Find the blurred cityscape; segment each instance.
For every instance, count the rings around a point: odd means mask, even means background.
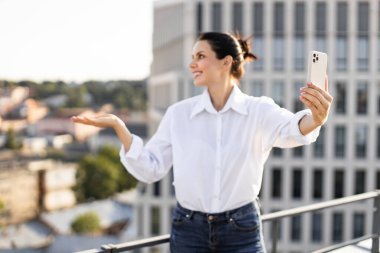
[[[143,137],[147,137],[146,90],[146,80],[136,81],[119,81],[99,82],[91,81],[81,84],[58,82],[33,83],[29,81],[13,82],[2,80],[0,84],[0,222],[0,252],[72,252],[100,246],[99,243],[114,243],[131,239],[136,237],[134,230],[130,225],[132,214],[131,202],[135,197],[134,189],[137,183],[119,163],[118,155],[120,144],[113,130],[97,128],[80,124],[74,124],[70,119],[73,115],[94,116],[105,113],[113,113],[125,121],[129,129]]]
[[[119,144],[112,131],[76,125],[69,120],[72,115],[96,115],[100,113],[114,113],[121,117],[132,132],[147,139],[153,134],[168,106],[180,100],[200,94],[204,89],[194,86],[188,67],[194,42],[202,31],[239,32],[243,37],[253,35],[253,50],[259,57],[258,61],[246,66],[246,74],[239,87],[250,96],[270,96],[280,105],[294,112],[304,108],[298,99],[299,88],[306,83],[307,57],[310,50],[328,52],[329,91],[335,97],[328,123],[322,129],[317,142],[309,146],[286,150],[274,149],[266,164],[260,196],[262,213],[266,213],[353,195],[380,188],[380,2],[365,0],[248,0],[232,1],[197,0],[159,0],[154,2],[153,37],[153,60],[149,78],[140,82],[121,81],[76,83],[61,83],[1,82],[0,113],[1,117],[0,216],[1,225],[0,252],[68,252],[97,248],[104,244],[121,242],[170,233],[171,210],[176,204],[172,172],[160,181],[150,185],[138,183],[120,166],[118,155]],[[281,221],[278,228],[279,240],[278,247],[282,253],[307,252],[368,234],[372,228],[372,205],[365,202],[309,214],[295,216]],[[264,236],[269,251],[271,247],[273,227],[265,223]],[[168,252],[168,244],[144,249],[140,252]],[[93,228],[77,228],[83,218],[86,224],[101,224]],[[126,180],[118,180],[124,173]]]

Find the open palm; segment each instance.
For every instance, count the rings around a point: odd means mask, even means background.
[[[112,114],[104,114],[102,115],[92,117],[82,116],[73,116],[71,119],[73,122],[78,123],[95,126],[97,127],[106,128],[112,127],[113,128],[122,120],[116,116]]]

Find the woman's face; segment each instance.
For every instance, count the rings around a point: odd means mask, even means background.
[[[222,58],[221,60],[217,59],[216,54],[212,49],[209,43],[205,40],[201,40],[196,42],[193,48],[192,55],[192,60],[189,66],[191,72],[192,72],[194,80],[194,84],[197,86],[208,86],[220,83],[221,78],[222,78],[227,74],[226,67],[222,65],[224,61]]]

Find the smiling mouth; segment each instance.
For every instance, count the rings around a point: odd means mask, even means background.
[[[194,72],[193,74],[194,78],[195,78],[199,77],[202,73],[203,72]]]

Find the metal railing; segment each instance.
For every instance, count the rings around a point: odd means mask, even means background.
[[[374,191],[368,192],[361,194],[346,197],[309,205],[262,215],[261,217],[263,222],[273,222],[272,247],[271,252],[275,253],[277,252],[278,230],[279,220],[286,217],[290,217],[305,213],[313,212],[324,209],[348,204],[369,199],[374,199],[373,209],[374,207],[373,215],[372,234],[334,245],[312,252],[315,253],[323,253],[342,248],[349,245],[353,245],[363,240],[372,239],[372,246],[371,253],[379,253],[380,220],[380,190],[376,190]],[[141,248],[159,245],[164,243],[168,243],[170,239],[170,234],[158,236],[149,238],[120,244],[110,244],[102,245],[100,249],[94,249],[77,252],[78,253],[113,253],[124,252]]]

